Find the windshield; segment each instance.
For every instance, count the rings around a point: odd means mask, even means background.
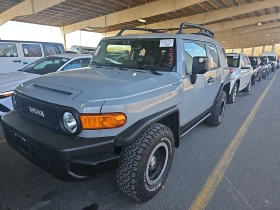
[[[23,72],[25,72],[37,74],[46,74],[50,73],[55,72],[70,59],[66,58],[60,57],[45,57],[34,62],[22,69]]]
[[[267,64],[267,57],[260,57],[261,61],[263,64]]]
[[[272,61],[276,61],[276,56],[268,56],[269,60]]]
[[[227,60],[229,68],[230,67],[239,67],[239,64],[240,56],[236,55],[237,56],[227,56]]]
[[[258,58],[256,57],[249,57],[250,62],[252,66],[254,66],[258,65]]]
[[[145,70],[171,71],[175,65],[175,39],[132,39],[130,40],[126,39],[124,40],[102,40],[96,50],[92,58],[91,63],[92,64],[107,66],[116,66],[122,68],[129,68]]]

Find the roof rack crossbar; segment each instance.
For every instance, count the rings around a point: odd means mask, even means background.
[[[199,33],[196,34],[198,34],[211,37],[214,38],[214,32],[202,26],[190,23],[184,22],[182,23],[181,23],[178,33],[179,34],[183,34],[183,29],[188,28],[195,28],[200,29]]]
[[[124,31],[130,30],[141,31],[145,31],[155,33],[163,33],[163,31],[159,29],[142,28],[133,27],[126,27],[122,29],[121,30],[117,35],[117,36],[121,36],[122,35]]]

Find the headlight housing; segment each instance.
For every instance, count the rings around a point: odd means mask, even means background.
[[[63,120],[62,118],[64,129],[65,127],[66,131],[70,133],[71,134],[77,133],[76,132],[78,128],[78,123],[76,119],[73,114],[72,114],[69,112],[65,112],[63,115]]]
[[[12,96],[13,92],[14,91],[5,91],[7,92],[0,93],[0,99]]]

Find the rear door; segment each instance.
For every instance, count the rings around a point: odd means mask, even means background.
[[[0,74],[9,72],[16,71],[23,68],[22,59],[22,53],[20,50],[20,44],[15,42],[0,42]]]
[[[22,50],[23,56],[23,66],[29,65],[31,63],[43,57],[44,57],[43,51],[42,49],[42,45],[38,43],[21,43]]]

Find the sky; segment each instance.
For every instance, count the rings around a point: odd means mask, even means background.
[[[5,40],[14,40],[31,41],[35,41],[56,42],[63,43],[63,39],[60,30],[60,28],[56,27],[46,26],[34,24],[25,23],[14,21],[9,21],[0,27],[0,39]],[[102,38],[102,34],[98,33],[81,31],[76,31],[66,35],[66,48],[69,49],[74,45],[86,46],[91,47],[96,47]]]

